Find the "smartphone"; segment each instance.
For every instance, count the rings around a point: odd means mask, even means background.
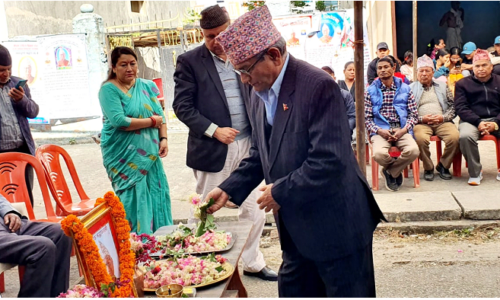
[[[17,89],[21,88],[19,87],[24,87],[26,85],[27,81],[28,80],[20,80],[15,87]]]
[[[456,63],[455,68],[460,69],[461,68],[461,64],[457,64]]]

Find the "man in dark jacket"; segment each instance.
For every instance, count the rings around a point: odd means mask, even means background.
[[[368,84],[371,85],[377,76],[377,64],[378,60],[390,54],[390,51],[388,46],[386,42],[382,42],[377,45],[377,49],[376,53],[377,57],[369,63],[367,70],[367,76]]]
[[[455,90],[455,106],[457,114],[461,119],[459,127],[460,137],[460,148],[468,164],[469,179],[468,184],[475,186],[479,185],[483,177],[477,141],[483,135],[491,134],[500,138],[499,126],[500,122],[500,76],[492,74],[493,66],[488,52],[484,50],[478,49],[475,54],[473,60],[473,67],[474,75],[465,78],[457,82]],[[500,180],[500,172],[497,176],[497,180]]]
[[[278,288],[280,297],[375,297],[375,288],[372,253],[373,231],[383,216],[352,153],[347,117],[344,109],[338,109],[344,104],[338,85],[324,72],[301,60],[296,59],[286,51],[286,43],[273,23],[267,6],[262,6],[243,15],[217,38],[235,68],[241,75],[241,80],[254,86],[250,101],[249,115],[253,128],[251,153],[230,176],[206,197],[215,199],[215,203],[208,209],[211,214],[222,207],[230,197],[235,204],[242,204],[250,192],[264,179],[267,185],[262,188],[264,192],[257,202],[266,211],[273,210],[280,237],[283,262],[279,271]]]
[[[201,13],[200,25],[206,43],[179,56],[174,76],[175,90],[173,108],[178,118],[189,127],[187,166],[193,169],[197,183],[196,192],[204,197],[214,188],[224,181],[243,159],[248,156],[251,143],[252,128],[247,113],[248,98],[250,93],[248,85],[242,84],[232,65],[228,61],[222,47],[215,40],[218,34],[226,29],[229,25],[229,16],[221,7],[216,5],[205,8]],[[277,281],[277,273],[267,267],[262,253],[259,249],[260,237],[265,224],[265,213],[259,209],[256,201],[261,194],[256,188],[248,197],[247,201],[239,206],[239,220],[253,222],[253,229],[245,246],[242,256],[245,275],[257,277],[264,280]]]
[[[35,155],[35,144],[29,126],[27,118],[34,118],[38,115],[39,109],[38,105],[31,99],[30,89],[27,84],[23,87],[15,88],[21,78],[13,76],[11,76],[12,68],[12,60],[8,49],[0,44],[0,153],[7,152],[18,152]],[[34,174],[31,166],[29,164],[26,168],[25,180],[27,185],[32,206],[33,204],[33,198],[32,193]]]

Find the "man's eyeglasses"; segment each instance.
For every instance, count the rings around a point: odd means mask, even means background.
[[[241,76],[243,74],[250,76],[252,71],[255,67],[262,59],[267,52],[267,51],[268,50],[264,51],[260,54],[255,62],[246,70],[241,69],[239,70],[234,69],[234,72]]]

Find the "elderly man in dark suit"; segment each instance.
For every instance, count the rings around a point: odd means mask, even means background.
[[[175,93],[173,107],[178,118],[189,127],[187,165],[193,169],[197,182],[197,192],[204,197],[214,188],[224,181],[233,170],[237,168],[242,159],[248,156],[251,143],[252,128],[248,118],[246,107],[250,93],[250,86],[242,84],[239,77],[234,71],[233,66],[229,63],[221,46],[215,39],[217,35],[229,26],[229,16],[218,4],[207,8],[201,12],[200,25],[204,36],[205,44],[179,56],[174,76],[175,86]],[[245,275],[258,277],[265,280],[277,281],[277,273],[267,267],[263,255],[259,249],[260,238],[265,222],[265,213],[259,209],[256,201],[261,194],[257,189],[248,195],[247,201],[239,207],[239,219],[253,222],[254,226],[242,255]]]
[[[205,201],[213,197],[216,203],[208,209],[210,213],[217,211],[230,199],[237,204],[241,204],[252,190],[265,178],[267,185],[261,188],[264,194],[257,201],[265,211],[273,210],[279,229],[283,260],[278,277],[279,297],[375,297],[375,288],[372,251],[373,231],[383,216],[356,161],[351,148],[348,120],[343,106],[343,100],[338,85],[323,71],[295,58],[286,52],[286,43],[274,25],[267,6],[262,6],[243,15],[217,38],[244,83],[253,85],[250,110],[250,119],[254,127],[250,156],[244,160],[229,178],[208,194]]]
[[[5,263],[22,265],[26,267],[18,297],[56,297],[61,293],[66,292],[69,286],[70,255],[72,247],[71,238],[65,235],[61,228],[60,224],[41,222],[30,222],[15,209],[12,206],[1,194],[0,197],[0,263]]]

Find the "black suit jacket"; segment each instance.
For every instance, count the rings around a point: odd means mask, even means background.
[[[209,138],[204,134],[212,122],[221,127],[232,127],[228,104],[220,78],[211,54],[204,44],[198,47],[179,56],[174,74],[175,90],[173,108],[178,119],[189,127],[189,131],[187,155],[187,166],[196,170],[208,172],[218,172],[222,170],[227,156],[227,145],[214,138]],[[246,106],[249,100],[250,86],[242,84],[239,75],[237,79],[240,84],[241,93]]]
[[[265,131],[265,108],[263,103],[254,92],[251,96],[250,118],[253,126],[252,146],[249,155],[220,187],[231,196],[233,202],[240,205],[251,191],[264,179],[267,184],[273,183],[272,196],[281,207],[276,220],[279,225],[281,245],[284,251],[296,249],[306,258],[316,261],[327,261],[348,255],[366,246],[372,240],[373,232],[380,220],[384,218],[355,159],[351,146],[351,136],[343,101],[338,85],[334,83],[327,73],[305,62],[297,60],[291,56],[282,83],[272,129],[268,142]]]

